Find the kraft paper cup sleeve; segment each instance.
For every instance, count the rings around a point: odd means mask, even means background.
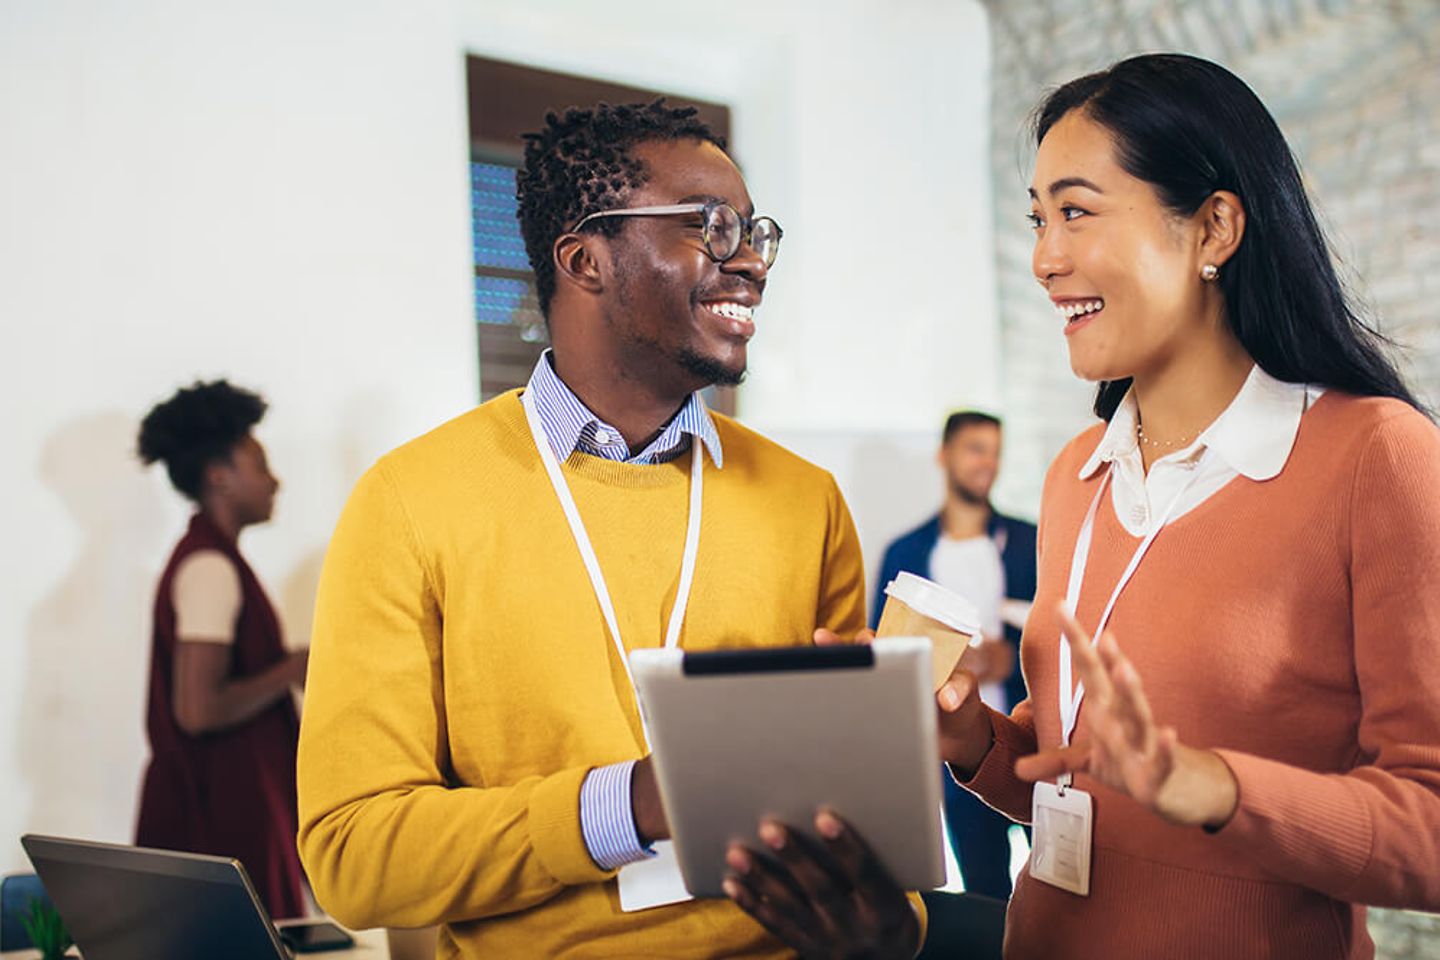
[[[876,637],[909,636],[927,636],[932,642],[932,689],[937,693],[950,676],[971,642],[971,635],[959,632],[910,608],[901,600],[889,595],[883,609]]]

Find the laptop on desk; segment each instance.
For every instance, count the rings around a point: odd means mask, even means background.
[[[232,859],[26,834],[20,841],[85,960],[290,960],[291,955],[265,912],[240,862]]]

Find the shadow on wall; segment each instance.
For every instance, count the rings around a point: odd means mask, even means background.
[[[278,610],[286,647],[293,650],[309,647],[317,591],[326,550],[323,546],[306,554],[294,567],[281,583],[278,595],[272,598]]]
[[[158,466],[146,470],[135,457],[136,417],[123,411],[81,416],[62,425],[46,440],[36,469],[41,480],[62,502],[78,533],[78,547],[70,570],[32,608],[25,629],[24,693],[14,734],[22,783],[9,785],[14,793],[30,797],[22,828],[128,843],[132,842],[139,785],[148,757],[144,725],[149,676],[152,612],[156,583],[188,512]],[[320,504],[299,504],[298,509],[320,509],[325,515],[316,534],[300,534],[280,516],[300,559],[276,582],[262,576],[278,609],[288,646],[308,646],[317,586],[331,530],[355,480],[398,436],[386,396],[377,392],[353,397],[341,415],[344,428],[276,463],[280,473],[307,474],[300,494],[324,488]],[[333,484],[315,480],[327,462],[316,457],[333,444],[338,453]]]
[[[279,614],[287,648],[308,647],[311,637],[315,604],[323,563],[332,531],[352,488],[366,470],[394,444],[409,439],[402,428],[393,423],[392,411],[398,406],[384,391],[372,390],[353,394],[338,415],[342,425],[337,433],[305,448],[304,459],[291,464],[277,463],[276,468],[282,476],[303,466],[309,475],[312,489],[316,485],[315,474],[325,465],[314,463],[312,453],[332,443],[337,451],[333,486],[326,484],[335,494],[317,505],[321,540],[317,546],[308,550],[276,586],[271,595]],[[283,525],[287,522],[282,512],[274,522]]]
[[[137,423],[128,413],[94,413],[68,422],[47,438],[37,469],[42,482],[60,498],[79,532],[79,549],[70,571],[37,603],[28,619],[24,696],[18,724],[20,766],[31,796],[26,828],[130,842],[138,784],[144,755],[143,712],[148,678],[150,610],[158,560],[171,515],[163,494],[143,471],[133,452]]]

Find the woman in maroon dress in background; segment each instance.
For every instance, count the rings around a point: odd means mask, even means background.
[[[144,780],[136,838],[137,845],[238,858],[243,863],[272,918],[304,916],[305,900],[296,845],[297,821],[295,772],[298,720],[290,690],[303,683],[307,653],[285,651],[279,621],[260,583],[237,549],[241,529],[270,520],[278,485],[251,430],[267,410],[264,399],[221,380],[183,389],[147,414],[139,435],[139,454],[146,463],[164,462],[173,485],[198,507],[162,574],[155,601],[147,728],[152,755]]]

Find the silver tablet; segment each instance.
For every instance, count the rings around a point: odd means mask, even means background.
[[[819,806],[831,807],[864,837],[898,883],[908,889],[930,889],[945,882],[940,773],[928,638],[886,638],[869,645],[688,652],[676,649],[636,650],[629,657],[651,743],[662,800],[687,889],[696,897],[722,897],[726,846],[735,840],[757,849],[756,829],[762,817],[771,817],[816,837],[812,821]]]

